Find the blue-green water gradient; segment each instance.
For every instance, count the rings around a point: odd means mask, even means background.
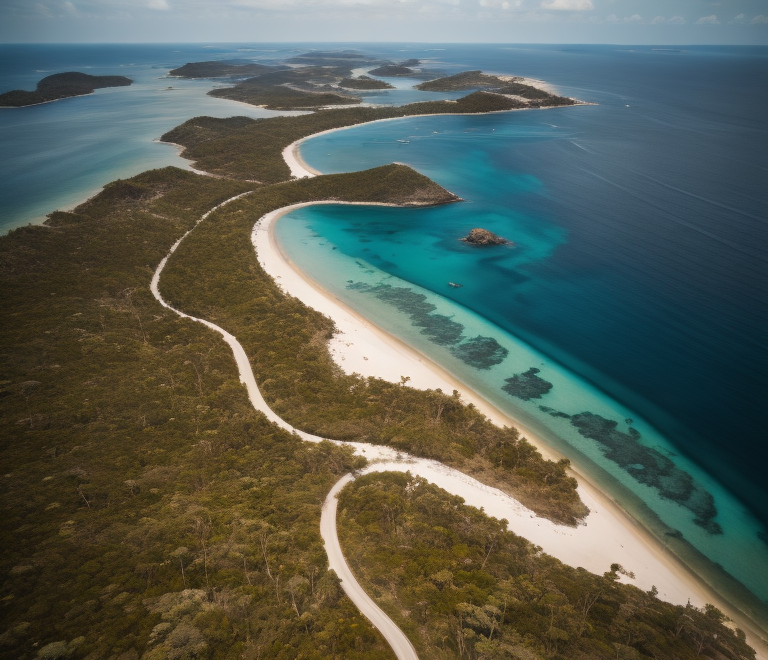
[[[616,406],[608,417],[621,426],[625,417],[633,419],[645,445],[663,447],[668,457],[714,494],[723,536],[702,533],[682,506],[640,493],[652,509],[701,551],[739,577],[765,600],[768,589],[751,578],[768,573],[764,528],[756,520],[768,518],[763,473],[768,458],[762,419],[766,400],[767,256],[766,131],[761,118],[765,91],[753,82],[768,71],[765,49],[696,49],[676,53],[606,47],[512,49],[492,47],[445,48],[442,65],[522,74],[562,83],[559,91],[600,105],[467,117],[414,118],[364,126],[311,139],[301,147],[304,159],[322,172],[350,171],[395,161],[410,164],[468,201],[452,206],[419,211],[320,207],[289,216],[277,226],[288,251],[310,249],[297,244],[314,233],[328,243],[332,259],[350,258],[384,274],[461,304],[446,316],[471,312],[536,350],[544,364],[505,364],[475,371],[472,382],[491,399],[526,411],[585,457],[584,438],[570,422],[539,409],[541,405],[569,414]],[[383,324],[394,308],[373,290],[345,289],[350,270],[307,253],[295,259],[322,283],[350,302]],[[534,366],[551,383],[547,370],[564,368],[550,393],[525,403],[501,390],[505,380]],[[478,250],[457,240],[478,225],[509,238],[516,246]],[[441,362],[447,350],[423,339],[422,328],[406,322],[399,331]],[[583,410],[574,388],[562,403],[564,382],[594,385],[594,406]],[[630,464],[614,476],[637,494],[645,488],[636,477],[641,466]],[[757,562],[744,570],[732,565],[734,553]],[[688,517],[688,527],[664,511],[672,506]],[[298,231],[291,217],[300,217],[309,235]]]

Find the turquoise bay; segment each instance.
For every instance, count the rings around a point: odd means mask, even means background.
[[[759,480],[745,479],[742,463],[761,455],[759,417],[765,391],[760,365],[765,365],[764,299],[765,225],[759,221],[767,205],[758,174],[761,156],[747,141],[764,139],[752,108],[730,108],[736,117],[729,125],[706,109],[691,109],[679,76],[690,75],[724,54],[694,55],[669,65],[646,52],[630,55],[606,48],[584,55],[601,65],[599,81],[576,69],[584,62],[572,57],[574,86],[560,91],[601,105],[475,117],[436,117],[383,122],[313,138],[301,146],[304,159],[322,172],[348,171],[395,161],[412,165],[467,201],[448,207],[420,210],[319,207],[295,211],[277,225],[278,236],[288,254],[325,288],[398,337],[404,339],[552,443],[709,580],[760,618],[766,616],[768,549],[763,525],[766,497]],[[560,52],[528,54],[529,70],[519,71],[498,51],[495,70],[543,77]],[[457,241],[473,227],[484,227],[515,242],[515,246],[478,250]],[[538,378],[553,386],[539,397],[525,400],[504,390],[510,379],[536,384]],[[722,575],[722,568],[758,597],[746,597]],[[475,337],[493,339],[499,348],[486,344],[470,344]],[[629,66],[641,77],[628,82],[623,74]],[[717,512],[706,524],[706,499]]]
[[[328,208],[306,210],[277,224],[284,246],[327,289],[437,361],[559,448],[685,559],[699,566],[705,554],[707,578],[754,612],[766,609],[768,493],[763,479],[768,457],[763,418],[768,392],[768,134],[764,118],[768,89],[754,82],[768,78],[768,49],[759,47],[622,48],[607,46],[348,44],[387,59],[422,58],[430,69],[448,73],[471,69],[536,77],[554,84],[560,92],[600,105],[474,117],[431,117],[369,125],[312,139],[302,147],[305,160],[323,172],[350,171],[397,161],[408,163],[467,200],[445,208],[414,210]],[[23,109],[0,109],[2,231],[43,218],[46,213],[75,204],[114,179],[165,165],[189,166],[172,146],[155,142],[165,131],[195,115],[260,117],[274,113],[204,95],[217,82],[168,80],[167,71],[188,61],[228,59],[274,63],[322,44],[227,44],[217,45],[0,46],[1,89],[31,88],[40,77],[66,69],[133,77],[133,87],[98,90],[94,95]],[[457,240],[478,225],[515,241],[514,246],[475,251]],[[396,79],[396,89],[365,96],[372,103],[398,104],[434,97],[411,89],[416,80]],[[722,569],[748,585],[763,603],[733,592]],[[520,392],[522,384],[541,397],[524,400],[503,388]]]

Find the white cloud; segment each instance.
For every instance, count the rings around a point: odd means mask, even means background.
[[[45,18],[52,18],[55,16],[48,7],[41,3],[37,3],[34,7],[35,13]]]
[[[656,16],[649,22],[652,24],[661,24],[666,23],[667,19],[665,17],[661,16]]]
[[[768,24],[768,16],[762,15],[756,15],[750,22],[755,25],[760,24]]]
[[[669,24],[682,25],[686,23],[686,22],[685,18],[679,15],[672,16],[668,21]]]
[[[591,0],[543,0],[541,4],[542,8],[550,10],[577,11],[593,10],[594,6]]]
[[[607,23],[616,24],[633,24],[642,23],[643,21],[642,17],[638,14],[627,16],[620,18],[615,14],[611,14],[605,19]],[[666,19],[660,16],[655,18],[652,22],[662,22]]]
[[[713,14],[713,15],[702,17],[697,20],[695,24],[705,24],[709,25],[720,24],[720,21],[717,16]]]
[[[148,0],[147,5],[150,9],[161,10],[170,10],[170,6],[168,4],[167,0]]]
[[[520,6],[520,1],[515,2],[511,2],[508,0],[478,0],[481,7],[491,8],[495,8],[508,9],[514,4],[516,6]]]

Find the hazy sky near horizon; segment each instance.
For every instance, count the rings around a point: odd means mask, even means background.
[[[276,42],[280,41],[349,42],[380,41],[451,42],[675,44],[768,44],[768,0],[0,0],[0,41],[7,43],[38,42]]]

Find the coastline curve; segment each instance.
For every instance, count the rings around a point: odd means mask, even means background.
[[[588,522],[576,528],[565,527],[539,517],[510,496],[463,473],[433,460],[417,458],[385,446],[330,440],[336,444],[349,446],[372,462],[362,471],[406,471],[424,478],[453,494],[462,497],[468,505],[484,510],[486,514],[507,521],[509,529],[542,547],[544,551],[573,567],[583,567],[595,573],[603,573],[617,559],[636,575],[636,579],[621,578],[643,589],[657,588],[662,599],[678,604],[689,602],[699,607],[718,598],[698,578],[657,548],[653,540],[614,503],[588,484],[580,480],[579,495],[591,511]],[[218,209],[252,193],[248,191],[228,199],[209,210],[172,247],[158,265],[152,277],[150,288],[153,295],[160,304],[180,316],[200,323],[220,334],[233,352],[241,381],[245,386],[252,405],[272,422],[306,441],[319,442],[327,439],[296,429],[276,414],[265,401],[258,387],[249,359],[242,346],[232,334],[209,321],[189,315],[174,308],[163,299],[159,291],[160,276],[170,257],[194,228]],[[270,227],[276,218],[299,205],[293,205],[272,211],[256,221],[252,234],[252,241],[258,256],[264,239],[269,240]],[[285,278],[267,271],[282,287],[287,294]],[[363,614],[368,604],[350,597]],[[338,302],[331,299],[330,304],[339,309]],[[333,204],[339,202],[328,200],[320,203]]]

